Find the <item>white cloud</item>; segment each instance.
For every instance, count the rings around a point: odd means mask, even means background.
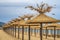
[[[39,1],[35,0],[0,0],[0,3],[10,3],[8,2],[12,3],[10,2],[17,3],[21,3],[19,2],[28,3],[35,3],[43,1],[41,0],[42,1],[38,0]]]
[[[0,2],[28,2],[30,0],[0,0]]]
[[[12,3],[10,2],[15,3],[22,3],[20,2],[27,3],[32,3],[36,4],[37,3],[41,3],[42,1],[46,3],[53,4],[54,4],[58,1],[56,0],[0,0],[0,3]]]
[[[32,2],[32,0],[0,0],[0,2]]]

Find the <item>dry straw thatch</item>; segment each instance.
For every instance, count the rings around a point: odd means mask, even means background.
[[[55,19],[51,17],[45,15],[45,14],[41,14],[39,15],[34,19],[31,21],[29,21],[33,23],[34,22],[40,23],[38,22],[44,22],[42,23],[47,22],[60,22],[60,20]]]

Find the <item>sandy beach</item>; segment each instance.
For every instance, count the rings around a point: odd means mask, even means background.
[[[0,40],[17,40],[19,39],[15,38],[12,36],[6,33],[2,30],[0,30]]]
[[[17,34],[18,35],[16,32],[16,39],[15,37],[8,34],[2,30],[0,30],[0,40],[18,40]],[[34,34],[31,35],[31,40],[40,40],[40,37],[38,36],[34,36]],[[53,37],[49,37],[46,39],[46,36],[43,36],[43,40],[53,40],[55,39]],[[25,32],[24,36],[24,40],[28,40],[28,34],[27,36]],[[20,35],[19,40],[22,40],[22,33],[20,33],[19,37]],[[60,40],[60,38],[56,38],[56,40]],[[37,35],[39,35],[38,33]]]
[[[40,40],[39,34],[36,35],[36,37],[33,33],[30,37],[31,37],[31,40]],[[47,39],[46,38],[46,36],[42,35],[43,36],[43,40],[48,40],[54,40],[54,37],[48,37],[47,35]],[[24,36],[24,40],[28,40],[29,38],[28,37],[28,33],[26,34],[25,32]],[[19,36],[21,36],[19,38],[21,39],[19,40],[22,40],[22,34],[21,32]],[[60,38],[55,38],[56,40],[60,40]],[[16,36],[18,35],[16,32]],[[18,37],[17,37],[17,38],[18,38]]]

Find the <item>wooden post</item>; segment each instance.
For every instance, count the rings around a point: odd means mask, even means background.
[[[32,27],[30,31],[31,33],[31,37],[32,35]]]
[[[18,40],[19,38],[19,31],[20,27],[18,25]]]
[[[56,36],[56,27],[54,27],[54,40],[55,40]]]
[[[24,26],[22,26],[22,40],[24,40]]]
[[[16,25],[15,27],[15,38],[16,36]]]
[[[40,40],[42,40],[42,23],[40,23]]]
[[[14,26],[13,28],[13,37],[14,35]]]
[[[48,31],[46,26],[46,38],[47,40]]]
[[[30,40],[30,24],[28,30],[28,34],[29,40]]]

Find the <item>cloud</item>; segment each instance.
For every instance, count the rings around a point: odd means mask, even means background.
[[[31,5],[36,6],[37,2],[38,3],[40,4],[42,1],[51,5],[57,4],[56,5],[57,8],[50,13],[52,13],[56,13],[55,19],[56,18],[60,19],[59,17],[60,13],[59,15],[60,10],[59,12],[60,8],[59,9],[60,5],[60,3],[59,5],[60,1],[58,2],[59,1],[53,0],[37,0],[39,1],[35,0],[0,0],[0,18],[1,20],[0,21],[2,21],[6,22],[12,19],[13,18],[15,18],[22,15],[30,13],[28,14],[32,14],[36,12],[34,11],[32,11],[28,9],[26,9],[23,7]],[[55,17],[53,16],[50,14],[51,15],[49,16]],[[49,15],[49,13],[47,14]]]
[[[0,0],[0,3],[35,3],[43,1],[41,0],[37,0],[39,1],[35,0]]]
[[[0,2],[20,2],[20,0],[0,0]]]
[[[8,2],[12,2],[16,3],[21,2],[32,2],[34,0],[29,1],[31,0],[0,0],[0,2],[6,2],[4,3]]]
[[[0,7],[23,7],[29,4],[25,3],[0,3]]]

